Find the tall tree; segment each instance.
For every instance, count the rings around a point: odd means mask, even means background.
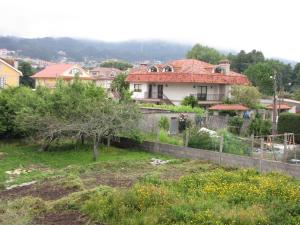
[[[34,88],[34,80],[29,76],[31,76],[36,72],[35,69],[33,69],[30,63],[23,61],[22,60],[19,64],[18,68],[22,73],[23,75],[20,80],[20,84],[26,86],[33,88]]]
[[[232,92],[233,99],[232,99],[234,103],[242,104],[251,108],[255,108],[259,103],[259,100],[261,96],[260,92],[255,87],[251,86],[233,86],[232,89],[231,94]]]
[[[217,64],[224,56],[215,49],[210,47],[199,44],[197,44],[193,46],[193,47],[189,52],[188,50],[186,57],[189,59],[195,59],[203,61],[209,63],[213,64]]]
[[[121,61],[111,60],[107,60],[109,61],[102,62],[100,65],[101,67],[114,68],[124,71],[128,69],[133,67],[133,65],[127,62]]]
[[[241,73],[242,73],[251,65],[258,64],[256,63],[264,62],[265,59],[263,53],[259,51],[255,50],[250,51],[252,52],[247,53],[243,50],[242,50],[236,55],[230,54],[229,53],[228,58],[231,62],[231,68],[235,71]]]
[[[119,100],[122,101],[127,101],[131,99],[131,94],[129,90],[129,83],[126,82],[127,73],[121,73],[117,75],[112,82],[111,86],[111,90],[118,95]]]
[[[252,84],[258,88],[260,92],[266,95],[272,95],[273,91],[273,80],[269,77],[274,75],[274,71],[272,67],[269,63],[264,63],[266,62],[262,63],[259,63],[251,65],[248,68],[245,72],[245,73],[248,77],[252,83]]]

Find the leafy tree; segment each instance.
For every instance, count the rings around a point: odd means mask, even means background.
[[[251,52],[247,53],[243,50],[241,50],[237,55],[229,54],[227,58],[231,61],[231,68],[235,71],[241,73],[242,73],[251,65],[258,64],[256,63],[264,62],[265,59],[263,53],[259,51],[253,50]]]
[[[30,63],[23,61],[22,60],[19,64],[18,69],[22,72],[23,76],[20,79],[21,86],[22,85],[27,86],[33,88],[34,88],[34,81],[31,77],[36,71],[37,70],[33,69]]]
[[[109,60],[107,61],[106,61],[100,64],[101,67],[114,68],[125,71],[126,70],[133,67],[133,65],[127,62],[113,60]]]
[[[296,84],[300,84],[300,63],[297,63],[294,68],[293,71],[294,75],[294,79],[296,83]]]
[[[274,76],[274,71],[272,67],[269,63],[263,62],[264,63],[259,63],[251,65],[248,68],[245,72],[245,73],[252,83],[252,84],[258,88],[260,92],[266,95],[272,95],[273,93],[273,81],[270,77],[270,76]]]
[[[127,103],[123,102],[119,103],[107,99],[103,101],[98,101],[91,104],[87,105],[86,109],[83,114],[79,117],[74,118],[72,121],[73,127],[71,126],[72,131],[77,135],[84,134],[89,137],[93,140],[93,157],[95,161],[98,157],[98,151],[99,145],[104,138],[110,140],[111,137],[116,136],[120,136],[124,133],[131,133],[135,131],[137,122],[139,118],[139,110],[134,103]]]
[[[193,46],[193,47],[189,52],[188,50],[186,57],[189,59],[195,59],[203,61],[209,63],[213,64],[217,64],[224,56],[217,51],[216,49],[208,47],[209,46],[204,46],[200,44],[197,44]]]
[[[112,82],[111,86],[111,90],[117,94],[119,98],[120,101],[130,101],[131,97],[131,94],[129,90],[129,83],[126,82],[127,73],[121,73],[117,75]]]
[[[300,89],[297,89],[294,93],[294,98],[299,101],[300,101]]]
[[[193,96],[186,96],[183,100],[181,104],[182,105],[187,106],[191,106],[193,108],[197,106],[198,106],[198,102],[196,98]]]
[[[231,93],[233,98],[232,97],[233,102],[238,104],[242,104],[251,108],[255,108],[259,104],[259,100],[261,95],[259,91],[255,87],[251,86],[233,86],[232,89]]]

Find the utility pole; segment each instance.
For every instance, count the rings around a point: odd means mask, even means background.
[[[276,72],[275,72],[273,77],[271,77],[274,81],[273,86],[274,90],[273,99],[273,110],[272,127],[272,133],[274,136],[277,132],[277,85],[276,76]]]

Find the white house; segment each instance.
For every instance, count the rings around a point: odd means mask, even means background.
[[[226,98],[230,98],[231,85],[249,85],[250,82],[246,76],[235,72],[231,71],[229,62],[226,60],[221,61],[218,65],[214,65],[197,60],[189,59],[183,59],[181,60],[175,60],[165,64],[141,65],[137,68],[133,68],[126,79],[130,84],[130,89],[133,93],[133,98],[137,101],[145,102],[162,103],[162,102],[172,104],[179,105],[183,98],[191,95],[195,96],[201,105],[206,106],[219,103]]]

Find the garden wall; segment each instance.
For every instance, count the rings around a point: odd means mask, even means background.
[[[262,172],[279,171],[295,177],[300,178],[300,165],[289,164],[281,162],[249,157],[211,151],[187,147],[164,144],[146,141],[139,143],[130,139],[125,138],[121,138],[119,142],[113,142],[113,144],[119,147],[124,148],[138,148],[149,152],[165,154],[179,158],[184,158],[205,160],[222,165],[233,167],[244,168],[255,168]]]

